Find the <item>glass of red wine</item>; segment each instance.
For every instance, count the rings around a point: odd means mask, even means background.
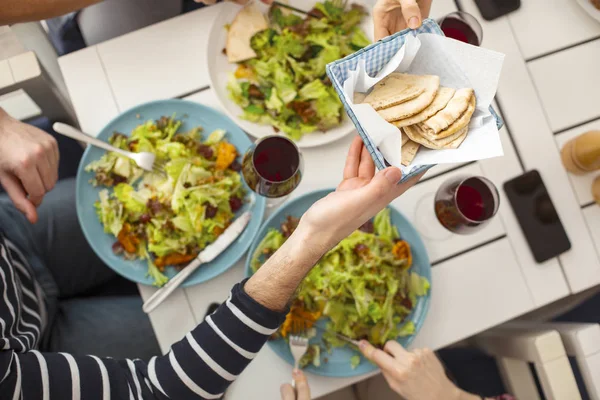
[[[448,14],[438,22],[442,31],[444,32],[445,36],[463,42],[476,46],[480,46],[483,38],[483,31],[481,26],[475,17],[468,13],[459,11]]]
[[[497,213],[499,206],[499,194],[494,184],[486,178],[478,176],[458,176],[443,183],[434,195],[430,194],[424,197],[417,206],[417,226],[420,232],[427,238],[440,240],[447,239],[452,233],[464,235],[474,233],[484,228]]]
[[[302,156],[294,142],[283,136],[267,136],[257,141],[246,151],[242,163],[242,174],[247,184],[255,193],[268,199],[267,207],[271,208],[281,203],[301,182],[303,170]]]

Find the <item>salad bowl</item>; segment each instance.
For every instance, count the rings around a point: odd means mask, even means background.
[[[361,357],[360,363],[353,368],[351,364],[351,359],[359,354],[358,350],[346,346],[332,348],[330,353],[322,351],[320,357],[321,361],[320,366],[309,365],[304,370],[319,375],[333,377],[351,377],[370,373],[375,371],[377,367]],[[252,265],[253,254],[263,239],[271,229],[278,229],[288,216],[300,217],[313,204],[334,190],[332,189],[324,189],[311,192],[290,201],[285,204],[269,217],[260,229],[251,246],[246,261],[246,276],[252,275]],[[399,211],[389,206],[392,225],[396,227],[402,239],[409,243],[412,251],[412,265],[410,270],[431,282],[431,267],[425,247],[416,230],[407,219]],[[414,323],[414,333],[407,336],[398,337],[397,341],[404,347],[409,346],[424,323],[429,306],[431,289],[425,295],[419,297],[411,312],[405,321]],[[287,341],[283,339],[269,340],[269,345],[274,352],[291,365],[295,364]],[[322,317],[317,323],[316,336],[311,339],[311,344],[317,344],[321,342],[322,334],[326,329],[327,319]]]
[[[144,122],[174,115],[183,122],[179,132],[184,132],[196,127],[203,127],[203,137],[218,129],[226,130],[225,138],[235,146],[239,154],[243,154],[252,144],[247,135],[228,118],[215,110],[204,105],[182,100],[160,100],[137,106],[119,115],[105,126],[96,137],[106,142],[114,132],[119,132],[128,136],[133,129]],[[129,280],[150,286],[154,281],[148,274],[148,261],[139,259],[129,260],[113,253],[112,247],[116,240],[114,236],[105,232],[96,212],[94,205],[104,187],[94,187],[90,182],[95,173],[84,170],[86,166],[102,157],[105,152],[101,148],[89,147],[85,150],[79,166],[76,181],[76,209],[79,221],[87,241],[102,261],[116,272]],[[236,217],[251,208],[252,216],[245,230],[226,250],[210,263],[201,267],[190,276],[181,286],[185,287],[195,285],[209,280],[226,271],[236,263],[248,249],[259,228],[264,215],[265,199],[257,196],[253,202],[247,202],[237,211]],[[172,267],[166,267],[165,274],[170,279],[178,271]],[[245,186],[247,194],[252,192]]]
[[[221,10],[215,19],[209,35],[207,54],[206,58],[209,73],[210,85],[214,91],[225,113],[248,134],[256,138],[272,135],[276,133],[272,126],[255,123],[241,118],[244,110],[232,100],[227,87],[231,76],[237,68],[237,64],[229,63],[224,51],[227,39],[227,31],[225,27],[232,22],[242,7],[232,2],[224,2],[219,5]],[[342,121],[340,125],[325,132],[317,131],[303,135],[301,139],[296,141],[299,148],[307,148],[325,145],[341,138],[355,131],[354,125],[342,110]],[[373,27],[371,15],[365,15],[360,26],[370,40],[373,41]],[[300,0],[290,0],[289,5],[307,11],[311,8],[315,1],[307,2]],[[371,10],[372,6],[365,1],[358,0],[352,3],[364,5],[367,10]],[[262,12],[266,14],[268,6],[256,1]]]

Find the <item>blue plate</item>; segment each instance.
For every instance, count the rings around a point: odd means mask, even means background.
[[[235,146],[240,154],[244,154],[251,142],[245,133],[227,117],[211,108],[192,102],[181,100],[161,100],[140,105],[125,112],[110,122],[97,137],[106,142],[115,131],[128,135],[137,126],[145,121],[175,114],[182,122],[181,132],[200,126],[204,128],[203,134],[207,135],[217,129],[224,129],[227,133],[226,139]],[[97,255],[111,268],[129,280],[142,284],[151,285],[153,280],[147,276],[147,260],[128,261],[114,254],[111,247],[116,240],[112,235],[105,233],[95,211],[94,204],[97,200],[101,187],[94,188],[89,182],[93,174],[83,170],[89,163],[100,158],[106,151],[90,146],[85,151],[78,169],[76,187],[76,201],[78,217],[86,238]],[[258,230],[263,219],[265,208],[265,199],[256,196],[252,218],[244,231],[237,240],[233,243],[218,257],[209,264],[202,266],[183,283],[184,287],[190,286],[204,282],[226,271],[238,261],[247,250]],[[165,273],[171,278],[177,272],[170,266]],[[238,215],[247,210],[247,205],[239,211]]]
[[[339,348],[334,348],[331,354],[322,351],[320,367],[308,366],[306,371],[319,375],[333,377],[351,377],[366,374],[374,371],[378,368],[363,358],[357,368],[351,369],[350,358],[360,353],[347,346]],[[250,249],[246,263],[246,273],[249,277],[252,273],[250,266],[252,255],[262,239],[271,228],[280,229],[280,225],[284,222],[288,215],[299,217],[304,214],[312,204],[333,191],[331,188],[308,193],[289,202],[279,209],[263,224]],[[397,227],[401,237],[410,244],[413,257],[413,263],[411,270],[427,278],[431,283],[431,267],[425,247],[417,232],[408,220],[398,211],[390,206],[392,223]],[[406,321],[412,320],[418,333],[423,324],[428,310],[430,298],[430,291],[427,296],[420,297],[414,309]],[[269,342],[270,347],[282,358],[293,366],[294,361],[287,342],[282,339]],[[413,340],[415,335],[398,338],[398,342],[406,348]],[[317,336],[310,341],[316,344],[321,342],[320,330],[317,330]],[[326,319],[321,319],[317,324],[323,328],[326,324]],[[328,359],[326,364],[324,358]]]

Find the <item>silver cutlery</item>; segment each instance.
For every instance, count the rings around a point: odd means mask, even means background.
[[[213,260],[234,242],[244,230],[251,218],[251,211],[246,211],[231,224],[217,239],[217,240],[208,246],[189,264],[185,267],[176,275],[172,278],[161,288],[150,297],[143,305],[143,311],[148,314],[159,305],[182,283],[200,266]]]
[[[155,154],[148,152],[143,152],[135,153],[120,149],[94,137],[90,136],[71,126],[63,123],[58,122],[53,124],[53,129],[58,133],[76,140],[82,141],[105,150],[117,153],[123,156],[134,160],[139,167],[147,171],[165,175],[164,166],[158,162],[157,162]]]

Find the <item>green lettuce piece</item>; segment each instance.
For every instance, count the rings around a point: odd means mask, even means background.
[[[280,28],[284,28],[300,24],[303,20],[298,15],[291,13],[285,15],[279,7],[271,7],[269,13],[270,21],[275,24],[279,26]]]
[[[372,43],[370,41],[367,37],[363,31],[359,28],[355,28],[353,31],[350,42],[354,47],[357,50],[365,47]]]
[[[125,219],[123,212],[123,207],[119,202],[114,199],[111,199],[108,190],[104,189],[99,192],[99,200],[95,205],[97,214],[104,228],[104,232],[110,233],[116,237],[121,230]]]
[[[410,277],[408,283],[408,289],[409,299],[413,305],[416,305],[417,299],[419,296],[423,296],[427,294],[429,290],[430,286],[429,282],[426,278],[421,276],[414,272],[410,272]]]
[[[399,337],[404,337],[412,335],[416,332],[416,328],[413,322],[411,321],[410,321],[405,324],[398,330],[397,335]]]
[[[149,198],[149,197],[143,195],[139,192],[136,192],[134,188],[130,185],[125,183],[121,183],[114,187],[114,195],[121,203],[128,212],[138,215],[144,213],[146,210],[146,204]]]
[[[183,158],[177,158],[173,159],[165,164],[165,171],[172,180],[177,181],[184,167],[190,162],[189,159]]]
[[[219,142],[223,140],[226,134],[226,131],[222,129],[217,129],[210,133],[210,134],[204,142],[204,144],[209,145],[217,144]]]
[[[319,80],[315,80],[307,84],[302,87],[299,92],[300,97],[304,99],[318,99],[325,98],[329,97],[329,92],[328,94],[327,87]]]
[[[396,227],[391,223],[390,210],[389,208],[385,208],[376,215],[374,219],[374,230],[377,235],[386,239],[392,241],[400,237]]]
[[[284,105],[282,101],[279,98],[277,94],[277,89],[274,88],[271,92],[270,96],[265,102],[266,107],[271,110],[273,110],[280,113]]]
[[[335,6],[333,2],[327,0],[327,1],[315,3],[314,8],[322,12],[327,18],[331,20],[338,21],[341,19],[344,12],[343,8]]]
[[[351,357],[350,362],[351,367],[353,370],[357,368],[361,362],[361,358],[359,355],[355,355]]]
[[[249,102],[247,95],[247,93],[245,97],[240,83],[233,74],[230,74],[227,85],[227,89],[230,97],[234,102],[242,107],[248,106]]]
[[[260,53],[264,49],[272,45],[272,40],[276,32],[272,29],[268,28],[253,35],[250,42],[252,48],[255,52]]]
[[[277,52],[278,57],[283,58],[287,55],[291,55],[292,57],[299,58],[305,53],[306,47],[302,40],[300,36],[290,31],[285,30],[281,35],[276,37],[275,41],[275,45]]]

